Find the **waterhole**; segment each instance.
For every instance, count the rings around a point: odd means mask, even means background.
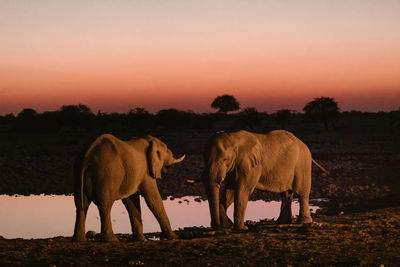
[[[0,195],[0,235],[6,238],[22,238],[26,239],[37,238],[49,238],[57,236],[72,236],[74,228],[75,218],[75,208],[73,196],[57,195],[45,195],[15,196]],[[210,227],[210,222],[209,206],[207,201],[200,201],[198,197],[188,196],[181,198],[169,198],[163,202],[173,230],[186,227]],[[280,201],[259,201],[249,201],[246,212],[246,220],[258,221],[266,218],[271,219],[275,219],[279,216],[280,208]],[[113,229],[115,233],[131,233],[131,228],[129,218],[126,210],[121,201],[116,201],[112,207],[111,216]],[[158,223],[141,196],[142,217],[144,233],[159,232],[160,228]],[[92,230],[96,232],[100,232],[100,220],[97,207],[92,203],[89,208],[86,223],[86,231]],[[299,203],[295,199],[292,204],[293,215],[298,215],[299,211]],[[317,200],[310,200],[310,211],[315,212],[319,207],[311,204]],[[233,219],[233,204],[228,210],[228,216]]]

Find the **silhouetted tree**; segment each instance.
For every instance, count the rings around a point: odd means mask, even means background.
[[[17,117],[20,118],[26,118],[30,119],[37,115],[37,113],[34,109],[28,108],[23,109],[20,113],[19,113]]]
[[[65,105],[61,107],[60,111],[65,113],[74,114],[84,114],[86,115],[93,114],[89,107],[86,107],[88,106],[81,104],[77,104],[79,105]]]
[[[30,132],[31,131],[35,131],[39,128],[39,124],[37,122],[37,112],[33,109],[29,108],[25,108],[17,115],[16,120],[16,124],[15,126],[17,130],[22,131],[26,131]]]
[[[157,125],[162,127],[166,129],[189,128],[191,128],[195,115],[194,113],[190,112],[181,111],[173,108],[169,109],[166,109],[158,111],[156,115],[157,121]]]
[[[231,111],[235,111],[240,109],[240,106],[238,102],[234,96],[225,94],[227,95],[225,95],[219,96],[215,98],[211,105],[212,108],[218,109],[218,112],[226,113]]]
[[[65,105],[61,107],[58,116],[60,117],[60,121],[62,126],[71,127],[75,127],[84,128],[88,129],[93,127],[95,123],[95,119],[96,117],[92,112],[88,106],[81,104],[77,104],[79,105]]]
[[[137,107],[135,108],[130,110],[127,116],[128,123],[131,127],[140,131],[144,131],[155,127],[154,118],[154,116],[148,112],[145,108]]]
[[[400,106],[398,109],[390,112],[389,115],[389,123],[392,130],[396,129],[400,129]]]
[[[320,122],[324,125],[327,130],[331,124],[333,128],[340,115],[339,108],[337,102],[333,98],[325,97],[319,97],[321,98],[316,98],[312,101],[306,104],[306,105],[303,109],[306,117],[306,121],[316,121]]]
[[[4,119],[7,121],[11,121],[15,119],[15,117],[13,113],[10,113],[6,115],[5,114]]]
[[[263,121],[267,115],[266,113],[261,113],[257,111],[257,109],[250,107],[252,108],[246,108],[238,114],[237,115],[238,119],[236,120],[234,124],[234,128],[250,128],[248,129],[253,130],[257,127],[261,127]]]
[[[149,112],[144,108],[140,107],[136,107],[136,108],[130,110],[129,113],[130,114],[149,114]]]
[[[287,124],[289,123],[292,118],[293,114],[291,110],[285,109],[281,109],[283,110],[278,110],[276,113],[272,114],[275,121],[279,124],[282,129],[286,129]]]

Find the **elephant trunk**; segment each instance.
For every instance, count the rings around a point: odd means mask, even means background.
[[[215,184],[211,183],[207,185],[207,192],[209,205],[211,218],[211,227],[217,230],[218,229],[220,228],[220,224],[219,197],[219,184]]]

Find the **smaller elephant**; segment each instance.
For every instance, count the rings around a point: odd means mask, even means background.
[[[233,224],[226,214],[227,208],[234,202],[234,228],[238,230],[246,230],[247,228],[244,224],[245,211],[251,193],[256,189],[279,193],[281,193],[282,199],[281,212],[277,223],[291,223],[291,203],[294,193],[299,194],[300,206],[299,222],[306,223],[312,223],[309,207],[309,197],[311,186],[311,169],[313,160],[308,147],[291,133],[283,130],[277,130],[264,134],[251,133],[244,130],[230,133],[220,132],[211,137],[205,148],[204,161],[205,168],[201,178],[208,196],[212,227],[216,229],[223,227],[229,227]],[[219,198],[221,185],[224,180],[225,187],[222,192],[222,199]]]
[[[169,239],[176,238],[176,234],[172,231],[155,179],[161,179],[161,175],[167,173],[171,166],[182,161],[185,155],[178,159],[174,158],[172,153],[163,142],[149,135],[143,138],[133,138],[128,141],[123,141],[109,134],[100,135],[77,159],[74,168],[74,198],[76,209],[76,220],[73,241],[85,241],[85,221],[88,208],[92,200],[99,209],[101,221],[101,241],[119,241],[112,231],[110,212],[114,201],[122,199],[130,218],[134,239],[145,241],[141,217],[139,193],[143,195],[148,206],[158,221],[164,235]]]

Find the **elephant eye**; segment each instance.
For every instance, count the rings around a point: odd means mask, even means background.
[[[226,161],[229,159],[225,158],[222,160]]]

